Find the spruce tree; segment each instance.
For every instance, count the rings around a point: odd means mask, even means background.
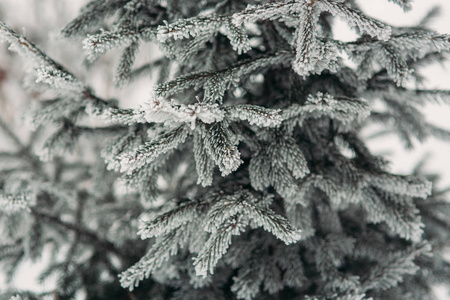
[[[360,130],[375,124],[398,134],[407,147],[430,136],[449,138],[449,133],[426,122],[420,107],[431,102],[449,102],[450,91],[424,89],[420,68],[431,63],[444,61],[450,48],[450,38],[426,27],[435,10],[415,27],[393,27],[365,15],[354,0],[197,0],[92,0],[62,31],[62,36],[77,42],[82,36],[87,66],[94,69],[96,60],[112,48],[122,48],[114,81],[119,87],[141,78],[157,78],[150,100],[138,107],[124,108],[127,99],[102,99],[78,76],[48,56],[32,42],[0,21],[0,37],[31,64],[26,81],[28,89],[41,92],[39,106],[26,113],[34,131],[28,140],[21,139],[7,123],[0,120],[0,128],[14,149],[0,152],[0,257],[4,271],[13,279],[17,267],[25,260],[38,261],[46,250],[52,257],[39,279],[57,275],[57,289],[40,294],[10,290],[2,295],[14,299],[178,299],[182,300],[215,299],[434,299],[433,288],[438,283],[450,284],[450,265],[443,255],[450,242],[450,205],[444,192],[431,188],[436,176],[425,176],[420,167],[410,176],[392,174],[385,159],[370,152]],[[346,42],[334,39],[334,20],[340,18],[355,30],[359,38]],[[156,54],[144,65],[135,65],[138,50],[150,42]],[[410,0],[389,0],[407,10],[412,6]]]

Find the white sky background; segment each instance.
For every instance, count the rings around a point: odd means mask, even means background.
[[[56,30],[73,18],[82,4],[88,0],[0,0],[0,20],[20,28],[26,33],[39,30],[35,26],[41,26],[49,30]],[[372,139],[369,144],[371,149],[376,153],[383,153],[392,162],[391,169],[395,173],[408,173],[419,160],[427,153],[431,154],[425,169],[442,174],[442,179],[440,185],[445,187],[450,186],[450,142],[443,142],[431,138],[423,144],[417,143],[415,149],[411,151],[405,151],[401,143],[395,136]],[[416,0],[412,11],[405,13],[402,9],[386,0],[358,0],[365,13],[389,24],[400,26],[414,25],[425,15],[430,8],[437,5],[442,8],[441,15],[432,22],[432,28],[441,33],[450,33],[450,0]],[[110,97],[112,93],[119,93],[119,98],[126,95],[134,103],[143,103],[148,100],[151,88],[148,84],[144,89],[136,89],[135,86],[118,92],[104,81],[95,79],[95,75],[91,78],[96,88],[96,92],[105,97]],[[434,65],[427,68],[424,74],[428,79],[427,88],[450,89],[450,61],[443,67]],[[22,268],[15,283],[20,288],[39,290],[45,290],[54,285],[51,281],[42,286],[36,285],[35,280],[39,267],[29,265]],[[444,128],[450,129],[450,106],[438,105],[428,105],[424,110],[429,121]],[[43,18],[30,9],[41,2],[64,7],[63,14],[56,14],[50,10],[44,17],[49,22],[41,23],[35,21]],[[337,26],[341,29],[338,38],[346,39],[353,38],[348,29],[343,23],[337,22]],[[47,50],[52,55],[67,59],[68,55],[57,51],[58,43],[52,42]],[[107,74],[112,75],[111,66],[102,66],[96,73]],[[0,68],[5,61],[0,50]],[[5,286],[0,280],[0,289]],[[148,59],[152,55],[144,54]],[[105,71],[108,67],[111,71]],[[52,27],[57,24],[57,28]],[[2,109],[0,100],[0,110]]]

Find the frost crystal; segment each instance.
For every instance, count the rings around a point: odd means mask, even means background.
[[[211,299],[305,299],[310,300],[429,299],[436,284],[450,284],[444,250],[450,248],[449,196],[435,184],[438,176],[424,172],[422,161],[409,176],[390,173],[388,162],[366,145],[367,132],[377,131],[370,138],[395,133],[409,148],[431,136],[450,141],[450,132],[426,121],[422,108],[429,103],[450,103],[450,91],[423,88],[422,67],[444,61],[450,51],[450,36],[426,28],[438,10],[434,9],[412,27],[391,27],[366,15],[355,0],[204,0],[200,1],[90,0],[62,31],[64,37],[82,36],[86,70],[98,76],[86,77],[112,99],[103,99],[94,89],[65,68],[80,60],[67,61],[74,49],[61,53],[62,65],[56,62],[30,41],[0,21],[0,38],[32,63],[25,80],[33,101],[22,101],[7,85],[23,77],[15,62],[18,56],[5,54],[6,64],[0,67],[0,99],[9,113],[9,101],[33,104],[28,116],[34,132],[27,134],[22,127],[16,135],[16,115],[0,114],[0,259],[4,273],[13,281],[24,262],[42,263],[41,282],[57,274],[55,285],[39,293],[0,290],[0,298],[27,299],[55,298],[118,299],[127,298],[186,300]],[[335,19],[340,18],[354,30],[357,37],[351,41],[339,41]],[[153,87],[154,93],[148,102],[128,98]],[[31,36],[43,45],[48,45],[38,25]],[[412,0],[389,0],[405,10],[410,9]],[[113,63],[117,66],[113,74],[97,73]],[[50,251],[55,259],[41,260],[41,254]],[[121,88],[131,83],[122,93],[111,87]],[[50,15],[38,11],[36,18]]]
[[[209,124],[216,122],[222,121],[224,117],[224,112],[220,110],[218,104],[210,104],[198,103],[186,105],[176,105],[173,101],[169,102],[161,98],[158,98],[147,104],[144,108],[145,114],[145,118],[148,122],[161,123],[185,123],[190,124],[190,129],[195,130],[197,119],[204,123]]]
[[[29,193],[23,193],[15,195],[10,194],[6,194],[0,193],[0,210],[1,210],[9,214],[24,210],[29,212],[30,210],[30,206],[34,205],[33,196]]]

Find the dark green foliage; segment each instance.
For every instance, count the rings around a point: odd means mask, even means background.
[[[87,59],[94,69],[97,59],[111,49],[121,47],[115,81],[119,87],[151,73],[157,83],[151,100],[138,108],[122,108],[121,100],[101,99],[79,79],[24,38],[0,22],[0,36],[12,45],[12,49],[31,59],[30,88],[53,92],[53,99],[41,99],[41,105],[29,114],[36,131],[29,142],[22,142],[6,123],[0,120],[0,126],[15,150],[0,152],[0,225],[3,229],[0,259],[9,278],[26,258],[36,261],[48,250],[53,256],[40,277],[41,281],[53,275],[58,277],[56,291],[49,291],[57,299],[71,299],[84,294],[87,299],[419,299],[433,299],[432,288],[437,284],[450,285],[449,264],[443,256],[450,240],[450,206],[445,193],[431,187],[436,177],[427,178],[420,168],[410,176],[391,175],[383,158],[372,154],[359,134],[367,125],[380,124],[386,131],[398,133],[408,147],[431,136],[448,139],[450,133],[427,123],[420,108],[427,103],[448,102],[450,91],[423,88],[420,67],[431,62],[442,62],[450,48],[450,37],[426,29],[431,13],[418,26],[395,28],[366,16],[354,1],[324,0],[246,1],[208,1],[94,0],[85,6],[79,16],[62,30],[65,37],[83,36]],[[346,43],[333,39],[333,18],[338,17],[357,29],[358,39]],[[145,64],[135,67],[139,50],[146,42],[162,51]],[[407,11],[412,1],[392,1]],[[17,300],[43,296],[23,293]],[[345,53],[353,64],[343,59]]]

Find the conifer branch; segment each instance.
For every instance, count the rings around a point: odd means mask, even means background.
[[[20,150],[24,149],[25,147],[21,141],[15,133],[14,135],[14,133],[5,121],[3,119],[1,115],[0,117],[0,127],[3,133],[7,135],[7,136],[15,145]]]
[[[81,237],[89,243],[92,243],[98,247],[110,253],[115,255],[123,261],[121,262],[128,262],[128,256],[120,250],[112,243],[105,239],[100,237],[94,232],[90,230],[68,222],[62,220],[56,216],[51,215],[33,208],[31,210],[31,214],[38,218],[48,222],[72,231]]]

